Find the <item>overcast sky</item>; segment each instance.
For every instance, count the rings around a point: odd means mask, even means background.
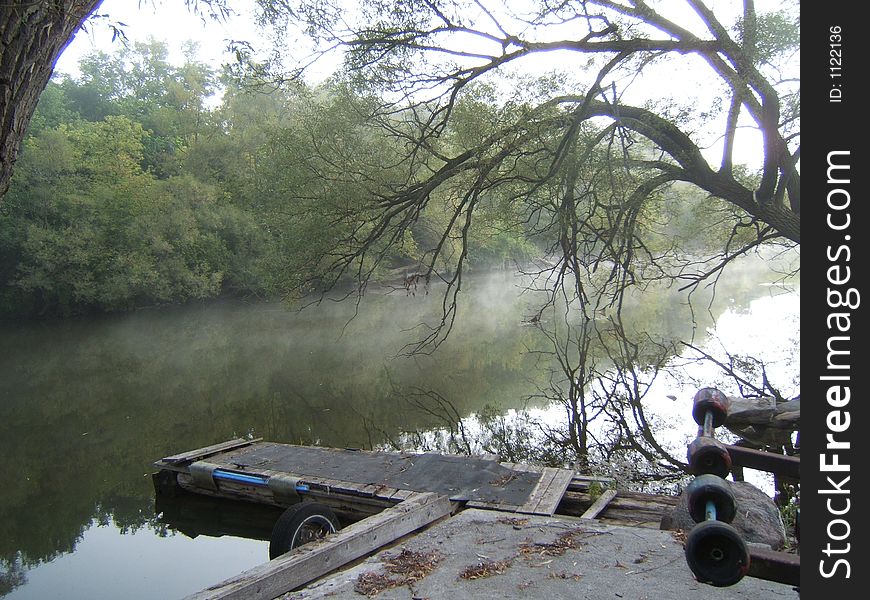
[[[200,43],[200,60],[216,66],[231,58],[225,51],[228,39],[256,40],[258,34],[248,7],[253,6],[253,0],[233,0],[232,5],[239,14],[226,23],[218,23],[192,14],[181,0],[156,0],[155,4],[148,0],[144,1],[141,9],[137,0],[105,0],[96,13],[108,15],[107,19],[96,19],[89,24],[86,31],[81,31],[62,54],[55,69],[62,73],[76,75],[79,58],[96,49],[111,53],[122,42],[112,40],[112,31],[106,22],[123,23],[123,29],[130,43],[147,41],[149,37],[168,43],[172,62],[182,61],[181,47],[185,41],[192,40]]]
[[[130,42],[146,41],[151,37],[167,43],[170,53],[170,60],[179,64],[182,60],[182,44],[191,39],[200,45],[199,59],[216,68],[233,57],[226,52],[227,41],[232,39],[256,42],[263,40],[262,46],[267,49],[268,43],[254,25],[251,8],[255,0],[233,0],[232,5],[237,14],[226,23],[215,22],[192,14],[181,0],[145,0],[142,5],[136,0],[105,0],[97,13],[108,15],[107,19],[99,19],[91,23],[86,30],[79,33],[58,61],[55,69],[62,73],[76,75],[78,61],[91,50],[98,49],[111,53],[121,42],[112,40],[112,29],[104,22],[123,23],[123,29]],[[676,87],[677,79],[683,75],[689,80],[685,95],[678,93],[677,98],[703,106],[713,101],[703,96],[712,92],[711,86],[699,84],[693,68],[680,74],[679,70],[666,71],[663,77],[652,76],[656,90],[646,90],[653,98],[661,93],[663,82],[670,88]],[[738,136],[737,161],[752,164],[760,158],[760,136],[745,129]],[[557,56],[548,55],[544,58],[551,69]],[[710,148],[710,158],[715,165],[719,159],[714,157],[718,150]],[[712,146],[718,145],[717,140],[709,139]],[[624,100],[636,102],[638,98],[624,98]],[[701,77],[710,76],[707,71]]]

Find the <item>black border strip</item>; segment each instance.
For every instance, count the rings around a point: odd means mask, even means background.
[[[801,79],[807,85],[802,91],[802,136],[801,145],[802,213],[809,226],[801,228],[802,306],[801,364],[802,374],[801,458],[801,595],[805,598],[856,599],[860,588],[866,594],[868,574],[865,543],[867,504],[863,478],[865,457],[870,449],[870,437],[862,388],[866,311],[860,300],[870,303],[870,295],[862,298],[866,273],[867,221],[865,179],[870,176],[866,159],[868,140],[858,136],[867,129],[865,120],[859,117],[859,105],[866,102],[862,93],[868,74],[865,64],[870,35],[858,13],[863,2],[834,1],[805,3],[802,10]]]

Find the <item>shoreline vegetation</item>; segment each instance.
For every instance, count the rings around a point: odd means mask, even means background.
[[[400,140],[389,141],[365,116],[373,100],[335,79],[313,88],[303,84],[263,93],[252,80],[205,66],[191,51],[182,67],[170,65],[166,44],[154,41],[120,49],[113,55],[96,52],[83,59],[78,79],[62,76],[49,83],[30,126],[12,184],[0,208],[0,319],[41,318],[117,312],[222,297],[297,298],[337,287],[345,289],[359,284],[357,266],[374,282],[410,284],[402,279],[412,272],[452,275],[459,254],[466,273],[527,263],[554,251],[549,233],[529,221],[508,199],[496,191],[479,200],[479,215],[459,237],[437,237],[449,219],[455,199],[451,193],[434,194],[401,239],[385,241],[389,248],[372,247],[373,264],[356,261],[353,268],[334,269],[347,251],[335,241],[355,237],[348,227],[360,226],[359,235],[367,235],[365,204],[402,179],[397,169],[374,169],[375,165],[393,164],[402,151]],[[714,226],[734,210],[686,186],[676,184],[648,200],[644,213],[647,250],[667,255],[671,248],[702,254],[724,244],[730,233]],[[445,138],[460,142],[484,122],[496,122],[507,107],[484,95],[473,95],[456,109],[475,118],[459,119]],[[364,173],[364,185],[341,173],[355,169]],[[211,108],[207,99],[222,89],[223,101]],[[357,212],[355,221],[330,219]],[[430,261],[434,247],[439,248],[437,261]]]

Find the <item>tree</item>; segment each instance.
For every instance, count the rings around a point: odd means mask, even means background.
[[[76,34],[95,13],[103,0],[11,0],[0,5],[0,39],[4,40],[0,59],[0,200],[5,195],[24,136],[41,94],[50,80],[57,59]],[[225,19],[231,12],[225,0],[185,0],[185,5],[194,12],[210,19]],[[113,39],[123,35],[123,24],[110,24]]]
[[[291,35],[301,28],[314,37],[321,52],[343,51],[346,82],[378,99],[364,121],[398,142],[402,153],[388,165],[399,176],[374,186],[370,172],[345,171],[334,179],[346,185],[354,176],[369,198],[340,212],[325,208],[320,216],[336,226],[334,243],[315,264],[332,272],[356,274],[360,295],[377,268],[391,259],[390,250],[414,234],[424,216],[436,206],[446,211],[439,230],[418,252],[423,279],[444,281],[443,316],[412,351],[436,348],[451,331],[476,226],[495,205],[539,245],[550,262],[527,270],[533,288],[546,296],[529,321],[539,323],[548,309],[553,355],[562,372],[552,395],[569,409],[564,438],[582,460],[589,447],[588,424],[593,415],[605,415],[622,430],[609,448],[628,446],[648,459],[661,454],[644,421],[640,371],[659,364],[645,360],[642,347],[666,348],[667,342],[624,327],[622,310],[630,292],[664,280],[693,289],[720,276],[723,268],[736,258],[774,240],[793,246],[800,243],[800,143],[799,79],[788,63],[799,51],[797,3],[781,3],[778,10],[758,11],[754,0],[745,0],[737,13],[715,12],[702,0],[681,3],[640,0],[550,0],[506,2],[442,0],[384,0],[349,10],[341,3],[310,0],[259,0],[262,20]],[[692,224],[706,240],[700,246],[669,235],[674,204],[702,218]],[[684,99],[660,78],[691,68],[696,86],[713,90],[704,103]],[[759,162],[746,168],[735,151],[746,128],[759,132]],[[585,391],[592,378],[612,377],[612,387],[597,397]],[[552,56],[550,73],[532,76],[530,62]],[[723,147],[715,159],[705,150],[718,139]]]
[[[211,297],[226,291],[246,291],[259,286],[256,275],[264,248],[264,237],[250,214],[233,206],[225,192],[188,174],[161,179],[150,169],[143,168],[146,148],[154,147],[152,134],[126,115],[110,115],[98,121],[89,121],[68,107],[62,91],[75,89],[51,83],[44,98],[51,100],[38,109],[22,152],[14,179],[0,211],[0,311],[15,315],[70,314],[93,310],[109,311],[126,310],[139,306]],[[107,104],[113,113],[119,104]]]
[[[516,206],[541,237],[549,237],[558,256],[558,276],[574,276],[578,295],[584,296],[577,274],[611,263],[612,292],[636,279],[636,261],[662,262],[646,244],[641,224],[651,201],[682,181],[708,196],[711,213],[724,203],[733,208],[730,225],[734,234],[719,257],[722,263],[776,237],[795,243],[800,242],[799,81],[787,67],[798,46],[796,3],[776,12],[758,13],[752,0],[744,2],[742,14],[718,16],[702,0],[688,0],[680,7],[644,1],[588,0],[506,4],[475,0],[470,7],[452,0],[407,0],[371,3],[357,11],[344,11],[340,2],[260,0],[261,18],[286,32],[296,23],[314,36],[324,53],[338,47],[344,51],[347,78],[359,89],[375,90],[383,100],[368,117],[404,145],[404,179],[372,191],[370,203],[349,219],[365,220],[369,226],[342,239],[341,250],[330,256],[332,268],[368,274],[386,257],[385,240],[403,240],[435,197],[451,196],[454,209],[439,240],[424,252],[427,279],[439,276],[435,267],[454,239],[465,249],[471,227],[488,198],[498,194]],[[666,85],[637,90],[660,66],[704,72],[697,85],[713,88],[726,102],[709,99],[710,106],[683,106]],[[499,122],[469,140],[454,135],[463,104],[485,85],[494,86],[503,103]],[[760,131],[762,159],[757,173],[743,171],[735,159],[735,141],[746,126]],[[521,76],[524,65],[537,56],[557,53],[574,57],[563,72],[536,80]],[[723,149],[717,165],[705,156],[711,124],[718,126]],[[447,293],[458,290],[467,252],[456,251]],[[718,272],[720,265],[707,265],[689,275],[697,283]]]
[[[168,46],[152,38],[146,43],[137,43],[118,48],[112,55],[101,52],[91,52],[78,64],[82,75],[74,80],[66,76],[61,83],[72,107],[87,120],[97,121],[111,114],[122,114],[142,124],[150,133],[149,146],[145,148],[144,165],[162,179],[178,173],[182,156],[195,140],[204,123],[206,98],[213,92],[213,72],[204,64],[196,61],[196,45],[188,45],[185,49],[186,61],[180,68],[168,63]]]
[[[672,181],[686,181],[734,205],[788,239],[799,242],[800,205],[799,148],[799,89],[780,70],[797,46],[797,16],[788,10],[757,15],[753,0],[745,1],[743,14],[729,23],[720,19],[700,0],[688,0],[680,12],[672,6],[657,8],[644,0],[542,1],[530,8],[477,1],[475,11],[450,0],[413,0],[373,3],[349,16],[338,3],[260,0],[264,20],[300,19],[324,46],[344,48],[347,67],[358,83],[366,82],[390,94],[381,114],[391,111],[417,126],[416,146],[428,148],[445,132],[455,115],[457,103],[474,83],[489,80],[536,55],[561,51],[578,55],[573,67],[584,74],[571,94],[563,84],[532,98],[526,111],[517,113],[514,122],[476,146],[444,156],[439,171],[408,186],[404,195],[396,195],[383,214],[414,209],[425,203],[430,191],[459,173],[490,168],[509,156],[483,158],[494,144],[506,144],[513,135],[524,145],[530,140],[520,137],[533,126],[547,127],[555,143],[540,181],[559,176],[559,167],[576,147],[582,124],[606,119],[614,126],[600,142],[628,146],[639,138],[647,140],[650,152],[630,166],[647,168],[648,174],[635,188],[640,199]],[[666,92],[659,95],[668,104],[636,106],[626,102],[637,79],[655,63],[669,61],[682,68],[691,57],[700,58],[708,72],[705,84],[721,88],[729,103],[719,109],[724,147],[720,165],[713,166],[705,159],[697,133],[717,109],[709,106],[683,115]],[[734,139],[744,116],[762,133],[764,158],[759,180],[750,184],[740,179],[734,167]],[[581,35],[561,37],[567,30]]]
[[[102,0],[41,0],[37,1],[14,0],[0,4],[0,37],[4,41],[0,58],[0,199],[7,191],[13,168],[23,138],[40,96],[51,76],[57,59],[89,16],[96,10]]]

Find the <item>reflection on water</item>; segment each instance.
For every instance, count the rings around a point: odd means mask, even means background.
[[[26,583],[6,598],[42,600],[77,598],[115,598],[151,600],[158,598],[180,598],[263,562],[268,554],[268,542],[240,538],[219,538],[201,537],[194,539],[181,535],[160,537],[147,530],[119,536],[117,529],[111,525],[91,524],[77,541],[75,552],[61,556],[52,561],[26,573]]]
[[[163,456],[250,433],[274,441],[348,447],[373,447],[405,431],[437,426],[433,416],[414,408],[395,391],[410,387],[437,391],[465,417],[488,405],[502,411],[521,407],[545,375],[528,352],[542,343],[537,328],[521,326],[534,299],[520,294],[515,279],[500,273],[470,282],[452,337],[434,355],[400,359],[397,354],[415,333],[407,331],[438,312],[439,295],[369,294],[352,322],[353,305],[328,303],[296,313],[277,304],[230,302],[142,311],[128,315],[55,322],[0,324],[0,475],[5,486],[0,499],[0,593],[10,598],[65,598],[178,597],[267,559],[265,542],[240,538],[231,529],[214,538],[219,528],[193,539],[170,529],[155,514],[151,461]],[[673,291],[645,295],[632,318],[653,333],[687,339],[714,322],[702,310],[693,321]],[[712,315],[720,314],[735,297],[743,307],[753,297],[768,296],[764,269],[754,268],[721,283]]]
[[[181,533],[190,538],[195,538],[201,535],[212,537],[221,537],[228,536],[268,542],[275,523],[282,512],[281,508],[238,501],[233,501],[186,493],[176,495],[160,494],[156,496],[155,510],[161,523],[165,523],[168,529]]]
[[[766,377],[786,399],[800,394],[800,363],[794,352],[798,347],[800,304],[800,290],[796,288],[788,293],[775,289],[771,295],[764,295],[741,306],[732,305],[717,317],[715,326],[709,329],[707,339],[697,344],[700,349],[713,356],[722,357],[726,351],[736,358],[743,354],[754,357],[763,355]],[[717,387],[735,394],[734,382],[725,375],[720,367],[707,361],[697,362],[698,353],[686,348],[679,356],[671,358],[669,369],[661,371],[652,383],[646,396],[649,406],[646,416],[656,434],[656,439],[671,454],[680,458],[685,457],[686,445],[696,437],[698,427],[691,415],[694,395],[702,387]],[[550,406],[530,411],[530,417],[547,424],[555,426],[564,413],[560,406]],[[747,468],[747,480],[773,495],[772,478]],[[739,439],[725,428],[719,428],[716,433],[717,437],[733,442]]]

